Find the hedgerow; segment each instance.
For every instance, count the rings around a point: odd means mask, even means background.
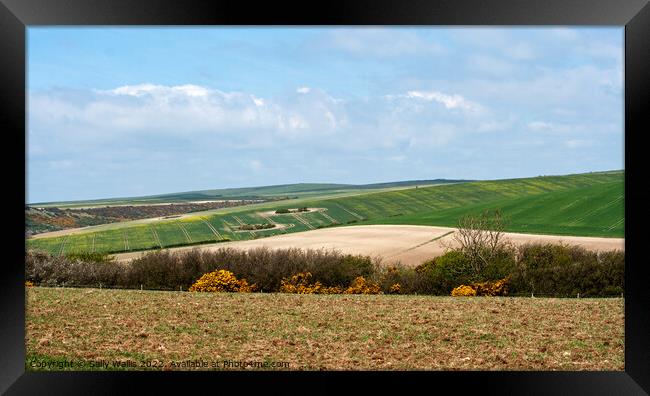
[[[541,295],[593,297],[619,295],[624,292],[624,278],[625,256],[623,251],[593,252],[578,246],[543,244],[529,244],[499,252],[478,274],[472,269],[463,251],[451,250],[414,268],[401,265],[385,266],[367,256],[343,254],[335,251],[290,249],[276,250],[261,248],[246,250],[223,248],[213,251],[192,250],[183,252],[155,251],[129,262],[116,262],[104,257],[99,261],[88,261],[86,256],[60,257],[37,251],[27,251],[25,259],[26,280],[38,286],[100,286],[107,287],[186,290],[205,274],[220,270],[229,271],[237,279],[244,279],[261,292],[340,293],[371,293],[448,295],[461,286],[471,287],[480,295],[504,295],[506,286],[508,295]],[[503,292],[485,292],[505,278]]]

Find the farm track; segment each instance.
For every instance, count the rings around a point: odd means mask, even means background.
[[[277,223],[274,219],[273,221],[272,217],[267,215],[262,212],[257,212],[257,214],[261,217],[267,222],[276,226],[276,227],[280,225],[280,223]],[[293,227],[293,224],[283,224],[283,227],[278,228],[280,234],[285,234],[287,233],[286,229],[289,228]]]
[[[201,217],[201,221],[204,222],[213,233],[217,239],[218,240],[223,239],[223,238],[219,232],[204,218],[206,217]]]
[[[246,225],[240,218],[234,215],[232,217],[238,222],[240,226],[242,226]],[[248,231],[249,235],[253,237],[256,235],[251,231]]]
[[[185,227],[179,222],[177,222],[176,225],[180,228],[188,242],[189,243],[191,244],[193,241]]]
[[[411,247],[399,253],[398,254],[407,252],[421,247],[441,239],[446,237],[452,234],[456,231],[450,231],[443,234],[444,235],[437,236],[429,240]]]
[[[292,216],[298,221],[307,227],[311,230],[313,230],[316,228],[298,214],[297,213],[293,213]]]
[[[128,239],[125,231],[123,231],[122,236],[123,234],[124,248],[127,251],[131,250],[129,248],[129,246]]]
[[[224,228],[226,229],[228,233],[232,234],[234,239],[240,240],[240,236],[239,235],[234,229],[232,224],[224,219],[225,220],[222,220],[224,224]]]
[[[65,247],[67,243],[69,240],[69,236],[66,236],[61,243],[60,248],[58,254],[58,256],[62,256],[64,252]]]
[[[625,219],[623,218],[619,220],[613,224],[608,228],[608,230],[612,230],[615,227],[619,225],[624,222]]]
[[[337,203],[336,202],[336,206],[337,206],[341,209],[360,220],[364,220],[365,218],[357,213],[347,209],[341,205]]]
[[[154,242],[157,243],[160,248],[163,248],[163,246],[161,242],[158,234],[154,226],[149,226],[154,238]]]
[[[327,214],[324,210],[323,212],[320,212],[321,214],[322,215],[329,220],[333,224],[339,224],[340,222],[335,219]]]
[[[578,224],[583,220],[588,217],[592,214],[615,203],[623,199],[623,196],[620,196],[615,199],[609,202],[608,202],[604,205],[591,210],[583,214],[580,218],[574,219],[570,222],[567,224],[571,224],[573,225]]]

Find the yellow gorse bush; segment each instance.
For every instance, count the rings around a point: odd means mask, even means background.
[[[377,294],[381,293],[379,284],[367,281],[363,276],[355,278],[347,289],[343,289],[335,286],[323,286],[320,282],[310,283],[312,276],[311,272],[302,272],[292,276],[291,278],[282,278],[281,283],[280,292],[286,293],[303,294]],[[397,285],[397,290],[399,290],[399,285]]]
[[[358,276],[360,277],[355,278],[351,284],[344,292],[346,294],[380,294],[381,290],[379,285],[373,282],[367,280],[362,276]]]
[[[507,289],[506,289],[508,278],[505,278],[500,280],[494,281],[489,281],[471,284],[476,291],[477,296],[503,296],[507,294]]]
[[[451,296],[459,297],[463,297],[476,296],[476,291],[472,286],[462,285],[453,289],[451,293]]]
[[[286,293],[303,294],[341,294],[341,289],[337,287],[329,287],[323,286],[320,282],[310,283],[312,275],[310,272],[303,272],[294,275],[289,278],[282,278],[281,283],[280,292]]]
[[[508,277],[500,280],[474,283],[470,285],[462,285],[452,290],[451,295],[454,296],[503,296],[507,294],[507,288]]]
[[[399,283],[395,283],[397,284],[394,284],[390,287],[389,292],[392,294],[399,294],[401,289],[401,285]]]
[[[205,274],[194,283],[189,289],[190,292],[251,292],[255,290],[256,286],[255,284],[251,285],[244,279],[238,280],[232,272],[225,270],[219,270]]]
[[[25,283],[25,287],[33,287],[34,285],[34,283],[30,281],[26,281]]]

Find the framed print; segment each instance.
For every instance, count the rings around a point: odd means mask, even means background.
[[[14,224],[6,234],[11,257],[5,264],[0,389],[9,393],[118,391],[183,378],[196,387],[286,389],[299,386],[330,393],[344,389],[404,391],[405,383],[494,393],[537,394],[643,394],[650,389],[647,306],[642,247],[646,219],[642,137],[646,129],[650,8],[644,1],[460,2],[332,2],[296,8],[284,3],[252,5],[232,2],[21,1],[3,0],[0,6],[3,123],[6,137],[7,213],[18,224],[18,205],[24,209],[24,234]]]

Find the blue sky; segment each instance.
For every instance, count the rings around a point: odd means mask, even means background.
[[[438,178],[493,179],[623,169],[623,28],[546,27],[540,28],[419,28],[377,27],[318,28],[88,28],[32,27],[28,29],[27,202],[38,202],[131,196],[204,189],[309,182],[361,183]]]

